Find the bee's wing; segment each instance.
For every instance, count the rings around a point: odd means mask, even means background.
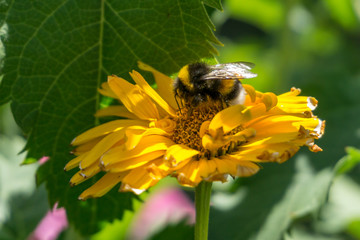
[[[226,79],[242,79],[253,78],[257,76],[257,74],[253,73],[250,71],[255,65],[255,64],[247,62],[234,62],[236,63],[219,64],[211,66],[210,67],[211,71],[203,76],[202,76],[201,80]]]

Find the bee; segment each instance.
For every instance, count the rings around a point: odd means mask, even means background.
[[[226,104],[227,106],[245,103],[245,99],[246,93],[240,81],[242,79],[254,78],[258,75],[249,71],[256,65],[248,62],[239,62],[211,65],[201,62],[197,62],[185,66],[179,71],[178,76],[175,80],[174,85],[174,92],[176,100],[179,98],[184,102],[194,107],[209,101],[219,101]]]

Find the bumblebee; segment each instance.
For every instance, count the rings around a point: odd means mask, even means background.
[[[198,63],[194,63],[184,66],[179,72],[178,76],[175,80],[174,85],[174,89],[175,99],[179,98],[185,103],[195,107],[203,103],[210,101],[219,101],[226,104],[227,106],[241,104],[245,101],[245,97],[246,93],[240,81],[242,79],[253,78],[258,75],[249,71],[256,65],[248,62],[238,62],[213,65],[209,65],[205,63],[199,62]]]

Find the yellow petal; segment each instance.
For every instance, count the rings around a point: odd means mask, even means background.
[[[128,110],[133,113],[139,118],[148,120],[155,119],[159,119],[159,113],[155,105],[152,101],[150,97],[137,86],[130,83],[123,79],[116,76],[108,76],[108,83],[112,90],[117,96]]]
[[[122,192],[125,192],[130,191],[135,193],[136,194],[140,194],[144,191],[158,182],[158,180],[156,179],[151,178],[149,174],[146,170],[146,169],[142,167],[143,168],[137,168],[130,171],[124,178],[121,186],[119,190]]]
[[[142,138],[137,147],[131,150],[128,150],[122,146],[112,148],[106,153],[101,157],[100,164],[106,168],[107,165],[112,163],[119,162],[133,158],[138,157],[142,155],[161,150],[165,150],[175,143],[168,138],[156,135],[151,136],[146,136]]]
[[[279,95],[279,97],[295,96],[296,96],[300,94],[301,93],[301,89],[293,87],[292,87],[290,92],[282,93],[284,94]]]
[[[135,148],[140,141],[144,136],[153,135],[157,135],[168,136],[169,134],[163,130],[159,128],[146,128],[138,126],[134,127],[130,127],[126,129],[126,135],[127,139],[125,145],[128,150]]]
[[[85,200],[91,197],[100,197],[102,196],[112,189],[115,185],[119,183],[126,174],[126,173],[123,172],[119,173],[107,173],[99,180],[93,185],[82,193],[79,197],[80,200]]]
[[[250,161],[244,161],[238,162],[233,159],[226,156],[225,156],[221,158],[223,159],[215,159],[218,171],[223,174],[224,173],[229,173],[233,176],[243,177],[247,177],[253,175],[258,172],[259,168],[260,169],[259,165],[256,164]]]
[[[184,145],[178,144],[174,144],[168,148],[165,156],[165,160],[171,165],[169,166],[175,167],[180,163],[184,161],[188,161],[189,160],[193,157],[200,153],[199,151],[192,149]]]
[[[138,85],[143,89],[145,93],[149,96],[163,109],[170,115],[174,117],[175,116],[176,116],[175,110],[163,99],[161,97],[145,80],[138,72],[134,71],[131,73],[130,74],[131,76]]]
[[[152,152],[132,158],[128,160],[117,162],[116,161],[112,164],[106,166],[104,170],[112,172],[119,172],[133,169],[139,167],[148,163],[148,162],[156,159],[163,156],[165,154],[165,150],[161,151],[156,151]]]
[[[200,182],[204,180],[206,181],[212,179],[212,177],[217,176],[224,173],[219,172],[219,167],[214,159],[209,160],[207,159],[202,158],[198,160],[193,160],[180,169],[177,170],[175,174],[180,184],[184,186],[188,186],[192,187],[197,186]],[[217,177],[217,180],[226,181],[224,177],[220,178],[221,177]],[[225,173],[228,174],[228,172]]]
[[[87,180],[88,179],[90,178],[86,178],[81,175],[81,170],[79,171],[71,178],[69,183],[70,183],[71,186],[75,186]]]
[[[286,160],[295,154],[299,150],[299,146],[293,143],[289,142],[280,142],[282,143],[267,144],[250,147],[248,147],[245,145],[240,147],[237,152],[226,156],[238,161],[266,162],[282,162]]]
[[[197,185],[202,179],[199,175],[199,162],[201,161],[196,160],[192,160],[182,168],[176,171],[175,176],[176,176],[179,183],[184,186],[193,187],[197,186]]]
[[[250,139],[250,141],[242,146],[246,147],[254,147],[260,145],[270,144],[275,143],[287,142],[295,140],[298,138],[298,132],[293,132],[289,133],[284,133],[273,135],[270,136],[265,138],[261,137],[257,137]]]
[[[256,92],[253,86],[246,84],[241,85],[243,86],[246,91],[247,95],[245,105],[247,105],[246,102],[248,101],[255,102],[256,98]]]
[[[87,169],[78,171],[71,179],[70,181],[70,185],[73,186],[77,185],[92,177],[98,173],[100,172],[100,168],[96,162],[95,164],[94,164],[88,168]]]
[[[287,115],[276,115],[274,116],[270,116],[264,117],[258,120],[248,122],[244,124],[244,127],[249,127],[254,128],[257,132],[257,137],[262,136],[270,136],[277,133],[282,133],[295,132],[299,131],[301,125],[310,130],[314,130],[319,126],[320,120],[316,118],[304,118],[295,116]]]
[[[168,118],[164,118],[157,121],[151,122],[149,125],[149,127],[154,127],[159,128],[170,134],[173,134],[174,131],[176,126],[176,122],[173,120]]]
[[[165,177],[171,172],[173,171],[173,170],[169,168],[168,164],[167,164],[163,161],[163,157],[159,159],[154,161],[146,167],[146,169],[148,172],[151,178],[159,180]]]
[[[71,144],[74,145],[79,145],[104,135],[121,130],[125,127],[136,125],[141,126],[147,126],[148,123],[146,121],[138,120],[132,120],[123,119],[119,120],[116,120],[102,124],[93,128],[92,128],[76,137],[72,142]]]
[[[105,82],[101,84],[101,87],[103,88],[97,90],[102,94],[102,95],[110,97],[115,99],[118,97],[115,94],[110,88],[107,82]]]
[[[175,100],[173,90],[173,81],[171,78],[160,72],[148,65],[144,63],[139,61],[138,64],[139,68],[143,70],[151,72],[154,76],[156,83],[157,83],[158,91],[160,95],[173,109],[177,109],[178,107]]]
[[[73,150],[72,151],[73,154],[77,156],[85,153],[90,151],[103,137],[98,137],[94,139],[93,139],[78,146]]]
[[[272,108],[276,106],[278,101],[277,96],[273,93],[267,93],[263,94],[261,101],[265,104],[266,108],[266,111],[268,111]]]
[[[215,160],[219,160],[214,158],[210,160],[202,158],[201,160],[200,158],[199,167],[200,169],[199,174],[202,179],[206,179],[218,172],[219,170]]]
[[[125,134],[124,130],[120,131],[118,131],[110,134],[105,137],[90,151],[85,156],[80,163],[79,168],[84,169],[88,167],[94,163],[94,162],[99,160],[99,158],[115,144],[124,138]]]
[[[137,119],[136,115],[127,110],[127,108],[123,106],[108,106],[108,107],[98,110],[95,115],[97,117],[112,116],[116,116],[124,118],[135,119]]]
[[[68,162],[65,167],[64,170],[67,171],[79,166],[79,164],[84,157],[86,157],[87,153],[83,153],[85,154],[80,155],[73,159]]]
[[[227,108],[215,115],[210,124],[209,127],[210,134],[213,135],[216,133],[216,130],[222,128],[224,133],[225,134],[244,123],[263,115],[266,111],[265,104],[259,104],[254,106],[246,107],[242,105],[235,105]]]
[[[239,104],[240,105],[237,105],[231,106],[227,108],[216,114],[214,118],[210,121],[209,127],[210,133],[212,130],[214,134],[217,129],[218,129],[222,128],[224,133],[226,133],[230,131],[238,126],[242,123],[244,119],[247,119],[251,117],[249,114],[251,112],[245,111],[248,109],[244,106]]]
[[[225,137],[223,132],[222,129],[217,129],[214,135],[215,136],[205,135],[202,139],[202,146],[206,149],[210,151],[212,153],[217,152],[218,149],[223,146],[230,142],[230,139]]]
[[[310,112],[314,110],[317,106],[318,101],[314,98],[310,97],[293,96],[289,96],[281,97],[279,95],[278,100],[279,100],[277,106],[278,109],[288,113],[299,113]]]

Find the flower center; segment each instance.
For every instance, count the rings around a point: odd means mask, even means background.
[[[213,150],[205,149],[203,145],[202,138],[204,134],[207,134],[207,130],[202,129],[205,125],[211,121],[217,113],[223,110],[223,104],[214,102],[208,102],[196,107],[193,107],[189,104],[186,105],[177,112],[177,116],[174,120],[176,124],[172,138],[173,141],[178,144],[182,144],[201,152],[196,158],[198,159],[202,158],[206,158],[211,159],[212,157],[216,157],[236,151],[238,147],[243,143],[237,140],[233,141],[223,141],[223,144],[217,148]],[[222,136],[225,137],[235,134],[243,130],[240,126],[239,128],[234,129],[229,133]]]

